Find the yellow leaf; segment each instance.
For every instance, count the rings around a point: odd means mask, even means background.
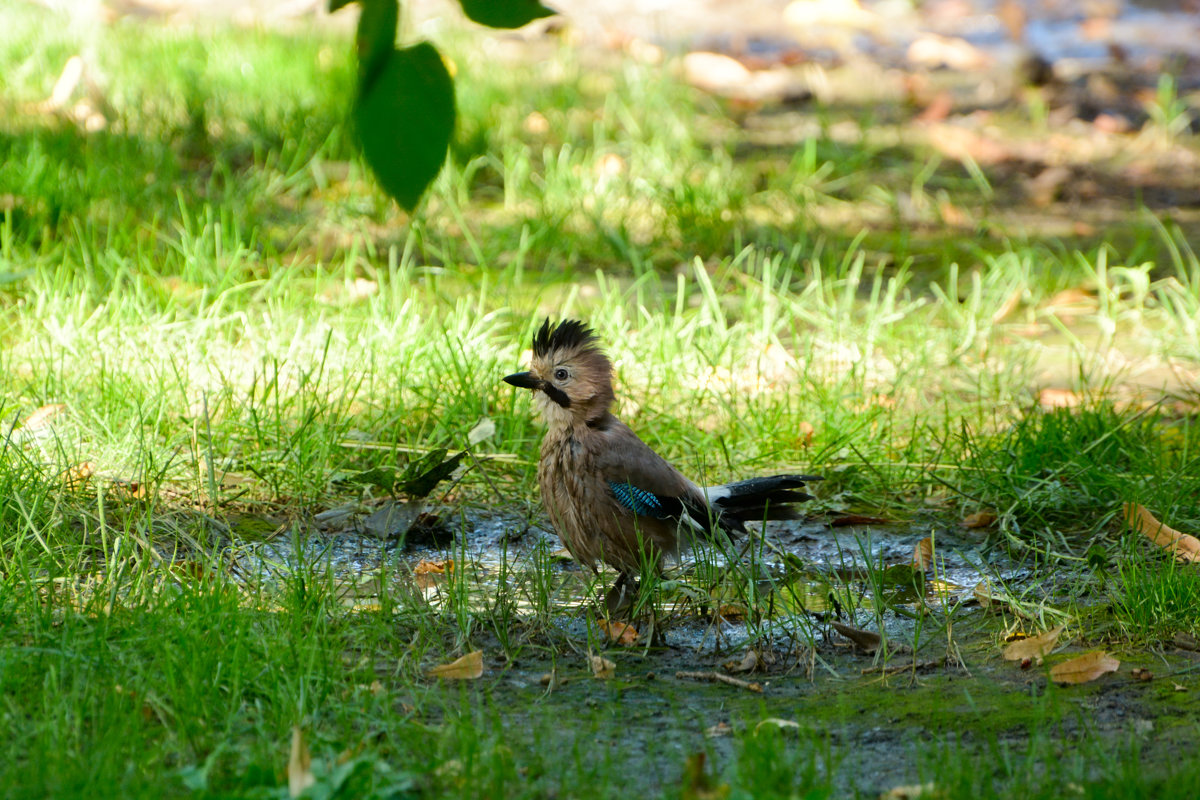
[[[973,592],[973,596],[982,608],[988,608],[993,605],[998,605],[1004,602],[1003,598],[995,593],[995,592],[987,581],[982,581],[975,586]]]
[[[932,798],[945,797],[944,792],[938,790],[936,784],[930,782],[925,784],[897,786],[880,795],[880,800],[918,800],[922,798]]]
[[[934,563],[933,558],[934,554],[933,541],[931,537],[925,537],[916,544],[913,555],[912,563],[915,568],[921,571],[927,571]]]
[[[1083,398],[1077,393],[1068,389],[1050,387],[1040,391],[1038,397],[1039,404],[1043,409],[1073,408],[1082,404]]]
[[[66,409],[66,404],[56,403],[42,406],[30,414],[26,419],[21,427],[22,432],[28,432],[35,431],[43,427],[54,417]]]
[[[610,621],[606,619],[600,619],[598,625],[612,643],[623,646],[633,645],[639,638],[639,633],[633,625],[617,621]]]
[[[293,726],[291,749],[288,765],[288,779],[289,797],[294,798],[299,797],[304,791],[315,783],[315,778],[311,770],[311,758],[302,729],[298,726]]]
[[[1009,296],[993,314],[990,320],[994,323],[999,323],[1011,314],[1018,306],[1024,294],[1024,287],[1022,286],[1015,289]]]
[[[1003,653],[1003,659],[1021,661],[1027,658],[1032,659],[1040,659],[1052,651],[1065,626],[1059,625],[1037,636],[1016,640],[1007,645]]]
[[[1144,506],[1134,503],[1125,503],[1123,507],[1125,518],[1131,529],[1149,538],[1156,544],[1172,553],[1178,561],[1193,562],[1200,561],[1200,539],[1170,528],[1155,518]]]
[[[815,429],[812,424],[806,421],[801,421],[797,426],[797,440],[801,447],[807,447],[811,446],[815,433]]]
[[[615,674],[615,664],[611,661],[600,656],[594,655],[590,655],[589,661],[593,674],[595,678],[605,680],[612,679]]]
[[[483,670],[482,650],[468,653],[452,662],[434,667],[427,672],[427,676],[450,680],[472,680],[481,677]]]
[[[65,489],[70,490],[77,490],[82,488],[95,473],[95,464],[92,462],[82,462],[69,468],[63,472],[59,476],[63,483]]]
[[[1051,678],[1054,682],[1062,684],[1079,684],[1089,682],[1107,673],[1116,671],[1120,665],[1120,661],[1103,651],[1093,651],[1056,665],[1050,669]]]
[[[444,561],[433,561],[421,559],[414,568],[414,575],[431,574],[445,574],[454,570],[454,562],[451,558]]]

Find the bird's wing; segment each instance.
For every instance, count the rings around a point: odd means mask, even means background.
[[[715,523],[724,528],[730,523],[734,532],[742,527],[734,520],[723,520],[717,510],[713,509],[697,486],[642,441],[624,424],[615,420],[603,433],[603,446],[597,451],[595,464],[617,502],[639,516],[682,522],[700,531],[709,532]]]

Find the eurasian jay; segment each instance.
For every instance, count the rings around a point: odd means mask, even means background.
[[[543,504],[562,543],[578,562],[595,570],[599,562],[607,563],[620,572],[614,591],[622,594],[646,564],[661,565],[663,555],[678,555],[682,533],[712,537],[717,530],[731,536],[746,533],[745,521],[794,518],[790,503],[813,499],[802,490],[806,481],[821,480],[818,476],[787,474],[701,488],[656,453],[609,410],[613,402],[612,367],[592,330],[580,321],[566,320],[553,327],[547,319],[533,338],[531,370],[506,376],[504,382],[533,391],[534,403],[548,427],[541,445],[538,475]]]

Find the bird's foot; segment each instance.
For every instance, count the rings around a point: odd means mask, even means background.
[[[637,579],[625,573],[621,573],[612,588],[604,595],[603,604],[609,619],[630,620],[639,588]]]

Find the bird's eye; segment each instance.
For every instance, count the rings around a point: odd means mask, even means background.
[[[568,377],[569,373],[566,369],[560,367],[554,371],[554,379],[557,381],[565,381]]]

